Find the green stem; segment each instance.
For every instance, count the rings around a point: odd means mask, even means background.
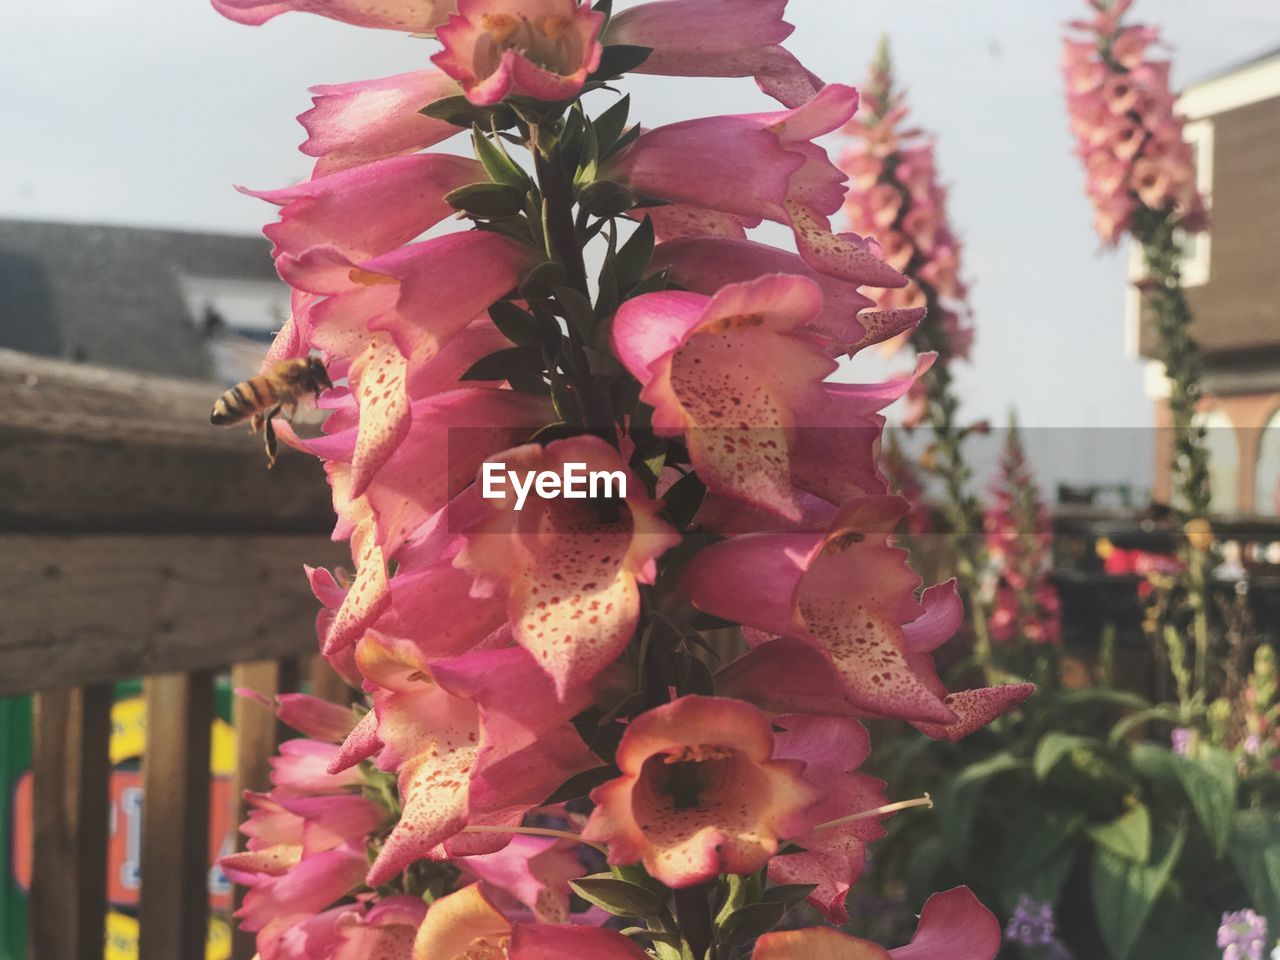
[[[1207,525],[1211,501],[1209,457],[1204,428],[1194,422],[1202,395],[1200,352],[1191,334],[1192,315],[1183,290],[1181,276],[1182,244],[1168,215],[1145,209],[1135,220],[1133,233],[1143,247],[1148,273],[1147,299],[1156,321],[1157,357],[1164,365],[1171,389],[1168,401],[1173,434],[1172,474],[1175,493],[1175,511],[1186,532],[1187,524]],[[1208,576],[1209,551],[1196,538],[1183,536],[1180,551],[1187,570],[1183,580],[1191,610],[1194,651],[1194,693],[1209,699],[1210,603]]]
[[[710,955],[711,960],[715,960],[714,947],[714,932],[711,912],[710,895],[715,883],[708,883],[695,886],[676,889],[673,894],[679,932],[695,960],[702,960]]]

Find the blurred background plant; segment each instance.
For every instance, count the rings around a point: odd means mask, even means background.
[[[1232,569],[1209,520],[1212,493],[1200,358],[1181,272],[1189,236],[1205,226],[1205,212],[1168,86],[1168,66],[1144,59],[1156,32],[1120,23],[1130,4],[1098,1],[1093,20],[1072,25],[1086,37],[1067,43],[1072,112],[1106,244],[1130,231],[1145,263],[1138,287],[1168,384],[1173,511],[1157,505],[1141,520],[1142,538],[1097,536],[1095,563],[1132,586],[1126,602],[1142,612],[1139,630],[1124,630],[1097,592],[1086,601],[1099,609],[1064,647],[1063,605],[1050,572],[1068,544],[1056,544],[1015,417],[1011,418],[986,503],[974,494],[966,443],[976,429],[962,426],[948,369],[973,339],[964,286],[953,274],[959,243],[948,224],[931,141],[905,125],[906,107],[883,42],[866,83],[867,111],[845,160],[855,190],[848,203],[853,229],[881,237],[888,258],[907,273],[932,317],[913,337],[912,347],[940,354],[918,395],[915,420],[929,428],[927,439],[888,437],[881,462],[892,486],[921,500],[899,531],[922,565],[956,574],[967,603],[970,648],[950,665],[952,673],[1035,680],[1040,690],[1029,702],[953,749],[939,750],[912,733],[880,740],[871,766],[896,796],[936,788],[937,807],[895,817],[874,854],[854,923],[882,933],[886,916],[909,916],[930,889],[968,883],[1003,916],[1007,957],[1038,959],[1172,960],[1255,956],[1280,927],[1280,776],[1275,653],[1259,626],[1243,569]],[[1107,176],[1108,195],[1098,194],[1099,151],[1114,150],[1121,125],[1134,149]],[[936,250],[948,260],[939,290]],[[1145,636],[1145,652],[1128,641]]]

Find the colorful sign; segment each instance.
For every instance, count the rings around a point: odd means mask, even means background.
[[[142,697],[130,697],[113,704],[109,751],[113,768],[109,784],[107,900],[112,909],[107,914],[105,960],[137,960],[138,920],[126,911],[137,908],[141,884],[143,785],[138,762],[146,747],[146,706]],[[235,808],[232,777],[236,766],[236,744],[234,730],[225,720],[217,718],[211,730],[211,764],[209,851],[210,860],[209,887],[211,913],[206,960],[228,960],[231,954],[231,928],[226,916],[232,908],[232,886],[216,864],[218,858],[234,851],[236,839]],[[14,880],[23,891],[30,889],[33,847],[33,777],[29,769],[18,778],[12,797],[12,871]]]

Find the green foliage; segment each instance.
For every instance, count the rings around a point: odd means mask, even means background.
[[[1182,852],[1186,838],[1185,828],[1180,825],[1175,831],[1162,835],[1150,861],[1139,862],[1117,854],[1108,849],[1098,849],[1092,859],[1091,878],[1092,901],[1102,937],[1110,955],[1117,960],[1126,960],[1144,929],[1152,909],[1168,882]]]
[[[985,730],[954,748],[914,741],[892,744],[894,758],[910,758],[893,767],[891,794],[902,795],[935,789],[938,803],[932,813],[901,815],[886,823],[890,835],[875,848],[880,859],[873,868],[883,889],[907,891],[911,909],[918,909],[927,893],[964,882],[985,902],[1010,914],[1022,896],[1057,905],[1060,934],[1077,955],[1109,960],[1187,960],[1212,956],[1214,932],[1222,912],[1250,906],[1267,915],[1280,930],[1280,819],[1275,814],[1280,775],[1266,770],[1242,779],[1237,756],[1202,742],[1189,757],[1170,749],[1167,731],[1182,720],[1177,710],[1122,691],[1089,689],[1051,692],[1035,698],[996,728]]]

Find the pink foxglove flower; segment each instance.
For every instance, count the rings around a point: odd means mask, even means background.
[[[965,886],[929,897],[922,911],[917,931],[910,944],[890,950],[830,928],[816,928],[766,934],[757,941],[751,960],[994,960],[1001,946],[1000,923],[974,896]]]
[[[1149,49],[1160,39],[1154,27],[1121,24],[1129,4],[1109,4],[1102,0],[1089,0],[1096,16],[1070,25],[1075,33],[1064,41],[1062,61],[1071,125],[1087,175],[1086,190],[1095,208],[1095,226],[1105,245],[1112,247],[1131,226],[1134,214],[1143,208],[1174,219],[1183,229],[1194,232],[1207,227],[1206,207],[1198,190],[1192,147],[1183,140],[1184,118],[1175,113],[1175,97],[1169,86],[1169,62],[1150,58]]]
[[[441,25],[457,6],[457,0],[211,0],[214,9],[231,20],[250,25],[260,25],[281,14],[292,11],[311,13],[355,26],[414,32],[430,31]]]
[[[782,112],[694,119],[648,131],[602,170],[602,177],[624,183],[639,194],[737,217],[750,227],[767,220],[790,226],[802,258],[818,271],[856,283],[896,288],[905,282],[899,273],[880,259],[858,236],[832,234],[830,220],[844,202],[844,175],[813,140],[840,128],[851,119],[858,106],[858,93],[853,88],[832,83],[802,107]],[[732,151],[723,148],[729,142],[736,144]]]
[[[566,721],[586,705],[587,691],[565,702],[557,701],[539,667],[519,648],[479,652],[453,660],[427,661],[415,644],[368,634],[360,641],[356,662],[373,687],[375,728],[355,730],[332,767],[337,771],[374,756],[380,769],[396,773],[404,810],[369,871],[367,883],[375,887],[387,882],[414,860],[436,856],[471,823],[516,826],[524,814],[570,776],[590,766],[590,759]],[[451,848],[459,852],[483,852],[506,840],[482,834],[470,848],[461,840]],[[522,698],[510,698],[508,690],[524,689]]]
[[[376,901],[372,908],[359,901],[337,907],[314,916],[290,929],[280,940],[278,960],[366,960],[371,957],[380,960],[410,960],[413,942],[427,909],[420,898],[408,896],[393,896]]]
[[[807,278],[818,285],[822,294],[822,308],[817,316],[804,330],[823,341],[834,355],[852,355],[865,347],[899,335],[909,330],[924,317],[924,309],[889,311],[876,310],[876,301],[861,292],[858,285],[814,270],[795,254],[751,240],[717,236],[699,236],[672,240],[661,245],[655,251],[650,269],[668,271],[671,281],[686,290],[712,296],[728,285],[748,282],[763,275],[777,273]]]
[[[793,27],[782,19],[788,0],[649,0],[616,12],[606,32],[606,43],[649,47],[653,51],[635,72],[668,76],[711,77],[753,76],[763,91],[789,108],[799,107],[823,88],[823,83],[779,44],[791,34]]]
[[[992,561],[995,597],[989,624],[992,638],[1004,644],[1021,640],[1034,645],[1061,643],[1060,606],[1056,591],[1047,576],[1051,564],[1052,534],[1049,515],[1036,489],[1016,425],[1011,423],[1000,460],[1000,472],[993,485],[990,504],[985,515],[987,551]]]
[[[579,845],[556,839],[530,836],[515,836],[505,848],[496,852],[462,858],[457,863],[466,877],[480,881],[493,902],[501,907],[508,917],[545,923],[560,924],[571,922],[569,881],[587,873],[579,857]]]
[[[818,533],[747,534],[714,546],[696,556],[686,575],[691,599],[697,607],[756,629],[760,638],[791,637],[809,644],[827,660],[838,677],[844,698],[857,709],[880,715],[937,723],[951,723],[955,718],[935,691],[936,680],[930,656],[910,648],[905,627],[928,612],[915,597],[920,578],[907,565],[905,552],[888,545],[888,537],[906,507],[897,497],[871,497],[849,504],[828,530]]]
[[[447,121],[430,118],[419,112],[424,105],[462,93],[461,87],[449,75],[433,70],[423,70],[376,79],[312,87],[313,107],[298,117],[309,137],[299,148],[303,154],[317,159],[313,177],[321,177],[382,159],[412,153],[432,146],[458,134],[460,129]]]
[[[590,958],[594,960],[644,960],[650,955],[625,937],[613,931],[599,928],[534,924],[513,924],[486,895],[479,884],[472,884],[433,903],[419,929],[412,951],[412,960],[436,960],[461,957],[479,960],[561,960],[565,958]]]
[[[831,437],[856,437],[858,426],[875,425],[867,416],[894,399],[890,386],[883,400],[860,388],[822,383],[837,368],[830,346],[810,332],[821,323],[823,296],[817,283],[799,276],[771,275],[750,282],[725,286],[713,297],[677,291],[639,296],[625,304],[614,319],[614,353],[642,385],[641,399],[653,407],[653,427],[660,436],[683,436],[700,476],[708,488],[796,521],[802,514],[796,486],[820,496],[828,494],[826,479],[831,476]],[[880,485],[869,457],[860,470],[836,470],[842,480],[860,479],[862,492]]]
[[[272,257],[292,262],[318,246],[339,254],[358,265],[403,246],[456,212],[443,198],[451,191],[486,178],[483,166],[475,160],[441,154],[421,154],[386,159],[277,190],[243,192],[281,206],[281,222],[267,226],[263,232],[273,241]]]
[[[592,792],[596,807],[583,833],[584,838],[608,843],[611,864],[643,862],[648,873],[671,887],[691,886],[724,873],[750,874],[768,862],[782,840],[806,833],[806,812],[821,797],[816,787],[803,779],[804,763],[779,757],[767,715],[749,705],[732,699],[689,696],[649,711],[629,725],[618,748],[617,761],[622,775]]]
[[[959,275],[960,242],[949,224],[946,189],[939,183],[933,143],[905,122],[908,114],[902,94],[895,90],[886,46],[882,48],[863,93],[864,109],[845,129],[854,139],[840,161],[855,183],[843,207],[854,232],[872,234],[885,250],[886,260],[909,277],[909,284],[887,291],[880,299],[880,307],[901,310],[928,307],[928,318],[911,336],[918,349],[937,351],[944,366],[953,358],[966,359],[972,338],[966,287]]]
[[[589,75],[599,66],[603,49],[598,38],[605,16],[578,0],[457,0],[458,12],[436,31],[445,50],[431,58],[439,68],[460,83],[469,101],[479,105],[492,105],[513,94],[551,102],[577,97]]]
[[[466,531],[467,543],[456,562],[483,582],[480,588],[490,592],[498,581],[506,585],[506,605],[513,635],[555,682],[556,694],[563,697],[597,675],[620,655],[634,632],[640,609],[640,584],[654,582],[657,558],[679,542],[678,534],[658,517],[659,505],[645,496],[641,486],[612,447],[599,438],[586,436],[551,443],[545,447],[529,446],[507,451],[498,457],[508,470],[527,475],[550,471],[563,475],[566,464],[582,464],[585,473],[606,472],[627,488],[625,501],[598,492],[600,499],[577,502],[558,496],[536,496],[519,506],[513,483],[504,484],[493,515]]]
[[[253,799],[248,848],[225,865],[249,890],[241,916],[264,960],[645,958],[645,948],[595,921],[616,907],[604,893],[588,914],[570,915],[570,891],[594,842],[649,888],[679,887],[675,932],[701,957],[708,925],[689,914],[726,872],[814,886],[810,902],[836,921],[886,813],[883,784],[857,772],[870,747],[858,716],[903,717],[936,737],[962,737],[1027,693],[1022,686],[947,693],[933,671],[931,654],[959,625],[960,607],[950,584],[924,592],[887,537],[901,511],[876,463],[885,406],[910,393],[934,361],[925,353],[911,375],[876,384],[831,383],[838,357],[914,332],[922,321],[925,285],[959,299],[958,258],[932,194],[931,157],[909,154],[909,131],[883,126],[854,178],[873,187],[881,204],[863,231],[837,235],[830,222],[845,202],[845,176],[816,141],[851,121],[859,96],[850,86],[824,86],[783,48],[785,0],[650,0],[616,11],[575,0],[214,0],[228,17],[257,24],[292,9],[368,27],[436,34],[438,69],[315,89],[303,152],[317,161],[310,181],[257,195],[282,208],[268,231],[278,272],[294,288],[293,309],[267,360],[319,359],[334,385],[316,398],[326,418],[317,432],[276,421],[281,439],[323,461],[337,517],[334,538],[350,541],[351,569],[309,570],[323,655],[364,698],[350,713],[297,694],[276,704],[311,737],[282,746],[270,795]],[[594,115],[579,96],[626,61],[651,74],[752,77],[788,110],[694,120],[646,131],[629,121],[627,100]],[[744,626],[754,650],[713,675],[694,653],[712,613]],[[798,253],[783,253],[746,236],[766,219],[792,228]],[[422,151],[468,128],[476,160]],[[913,289],[880,303],[871,287],[902,289],[923,248],[933,250]],[[905,957],[933,955],[935,903]],[[916,208],[879,181],[893,153]],[[570,476],[606,487],[577,497]],[[1159,188],[1161,171],[1147,171],[1143,190]],[[749,901],[761,895],[754,880],[738,888]],[[463,228],[440,231],[456,209]]]
[[[853,884],[858,880],[865,865],[867,845],[885,835],[878,818],[870,817],[829,827],[824,825],[885,806],[884,784],[875,778],[854,772],[870,755],[870,740],[864,727],[854,719],[825,715],[799,714],[774,717],[777,757],[805,762],[805,778],[822,789],[825,797],[806,813],[813,829],[793,839],[802,852],[780,855],[769,861],[768,876],[775,883],[817,884],[807,900],[830,921],[839,924],[849,922],[844,902]]]

